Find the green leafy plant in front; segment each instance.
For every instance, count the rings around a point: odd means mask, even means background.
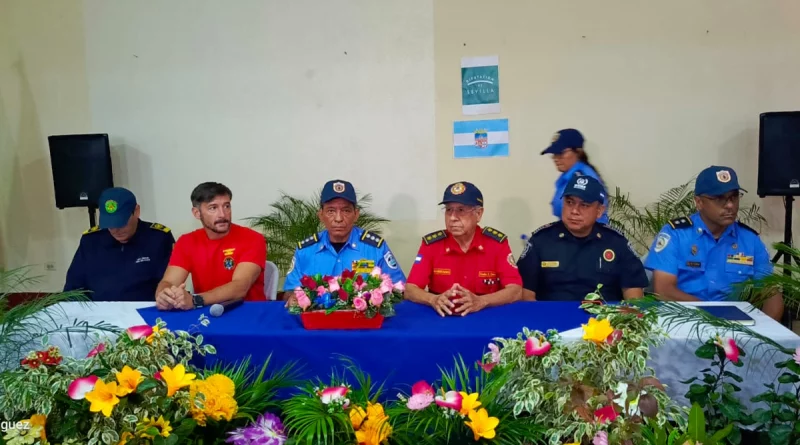
[[[695,351],[695,355],[702,359],[711,360],[710,367],[701,370],[702,378],[694,377],[681,383],[690,384],[689,389],[685,396],[693,405],[697,405],[704,410],[704,414],[708,427],[712,430],[722,430],[733,422],[747,423],[747,415],[741,402],[735,394],[742,390],[736,383],[743,383],[743,378],[730,370],[731,366],[741,368],[743,364],[741,357],[745,357],[745,353],[732,338],[718,338],[709,339]],[[726,436],[727,442],[733,444],[741,444],[741,429],[733,428],[730,434]],[[699,381],[703,383],[694,383]]]
[[[285,273],[289,270],[295,249],[301,241],[325,228],[317,215],[320,209],[319,192],[308,199],[297,198],[282,192],[280,198],[270,205],[271,213],[246,219],[250,226],[264,234],[268,245],[269,260],[276,264],[279,270]],[[379,235],[381,234],[383,225],[390,221],[375,214],[368,210],[372,200],[371,194],[358,197],[359,216],[354,225]]]
[[[776,383],[764,384],[768,390],[751,399],[752,402],[764,402],[767,407],[756,409],[750,416],[750,420],[757,425],[759,430],[766,431],[772,445],[795,445],[800,444],[800,346],[789,359],[775,364],[776,368],[783,370]],[[782,351],[791,354],[790,350]]]

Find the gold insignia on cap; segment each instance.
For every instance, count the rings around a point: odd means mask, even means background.
[[[465,192],[466,188],[464,184],[460,182],[453,184],[450,188],[450,192],[455,195],[459,195]]]
[[[345,190],[345,184],[341,182],[335,182],[332,187],[333,187],[333,190],[337,193],[343,193]]]
[[[557,141],[560,137],[560,133],[555,133],[552,138],[552,141],[553,143]]]
[[[727,170],[721,170],[716,172],[716,176],[719,182],[723,183],[727,183],[731,181],[731,175],[729,171]]]

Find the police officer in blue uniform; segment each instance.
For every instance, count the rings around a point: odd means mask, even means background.
[[[562,196],[570,179],[574,176],[589,176],[596,179],[602,183],[602,179],[594,167],[589,163],[588,156],[584,149],[584,137],[577,129],[563,129],[554,135],[550,146],[541,152],[541,155],[551,154],[556,167],[561,173],[555,183],[555,191],[551,203],[553,215],[557,218],[562,218]],[[605,224],[609,223],[608,211],[604,211],[597,221]],[[603,202],[605,209],[609,208],[607,196]]]
[[[695,204],[698,211],[690,216],[673,219],[657,234],[644,265],[653,272],[654,291],[666,300],[679,301],[719,301],[739,298],[733,284],[748,280],[762,278],[772,273],[773,268],[766,247],[755,230],[736,220],[738,213],[741,190],[736,173],[732,168],[721,166],[710,166],[699,174],[695,183]],[[776,320],[780,319],[783,309],[782,295],[776,294],[764,303],[762,310]]]
[[[580,301],[597,289],[598,284],[602,285],[600,292],[607,301],[616,301],[642,297],[648,282],[643,265],[625,237],[614,229],[597,221],[598,217],[604,213],[606,193],[601,183],[594,178],[587,176],[573,176],[566,187],[563,196],[563,211],[561,220],[544,226],[532,233],[517,263],[523,283],[523,299],[545,301]]]
[[[89,290],[88,297],[94,301],[153,301],[157,286],[167,267],[175,240],[169,228],[157,223],[152,223],[140,220],[140,208],[133,193],[123,188],[112,188],[104,190],[99,199],[99,225],[85,231],[67,273],[64,291]]]
[[[335,276],[340,275],[345,269],[360,273],[370,273],[376,266],[389,275],[394,283],[406,281],[406,277],[385,240],[376,234],[355,226],[359,213],[356,194],[353,185],[349,182],[341,180],[331,180],[324,185],[321,195],[321,207],[317,215],[326,229],[298,243],[284,286],[284,298],[289,300],[286,304],[292,304],[294,297],[291,291],[300,286],[300,280],[305,275],[312,276],[316,274]]]

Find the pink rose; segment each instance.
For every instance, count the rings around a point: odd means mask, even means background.
[[[340,288],[338,281],[334,278],[335,279],[332,279],[328,282],[329,290],[332,294],[333,293],[337,292]]]
[[[372,290],[369,302],[374,306],[380,306],[383,302],[384,301],[383,292],[380,290]]]
[[[401,281],[400,281],[396,283],[395,282],[393,288],[398,291],[402,293],[405,289],[405,286],[403,282]]]
[[[367,307],[367,302],[363,299],[365,298],[357,297],[352,301],[356,310],[361,312],[365,311]]]
[[[318,288],[317,286],[316,292],[318,296],[324,295],[327,291],[325,287],[323,286],[319,286]]]
[[[311,304],[311,302],[308,296],[304,294],[301,295],[301,296],[297,298],[297,303],[300,308],[304,310],[308,308]]]
[[[380,277],[383,282],[387,282],[391,283],[391,278],[388,274],[382,273],[380,276]]]
[[[105,351],[106,347],[105,343],[100,343],[93,349],[87,354],[87,358],[93,357],[97,355],[99,353],[101,353]]]
[[[392,288],[391,284],[389,284],[383,283],[379,288],[380,293],[383,294],[390,292],[391,292]]]
[[[370,275],[374,277],[380,277],[381,273],[381,271],[380,267],[376,266],[375,266],[371,272]]]
[[[147,325],[137,325],[139,326],[134,326],[127,329],[126,332],[129,338],[134,341],[139,339],[144,338],[152,334],[153,330],[151,326]]]
[[[298,287],[294,289],[295,298],[299,298],[304,296],[307,297],[307,296],[306,292],[302,289]]]

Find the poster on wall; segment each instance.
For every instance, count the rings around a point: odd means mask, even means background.
[[[454,148],[454,158],[459,159],[497,157],[508,157],[509,151],[508,119],[495,119],[493,120],[459,121],[454,122],[453,130]]]
[[[462,58],[461,65],[462,93],[462,111],[464,115],[473,115],[500,113],[499,88],[499,56],[485,56],[483,57],[468,57]]]

